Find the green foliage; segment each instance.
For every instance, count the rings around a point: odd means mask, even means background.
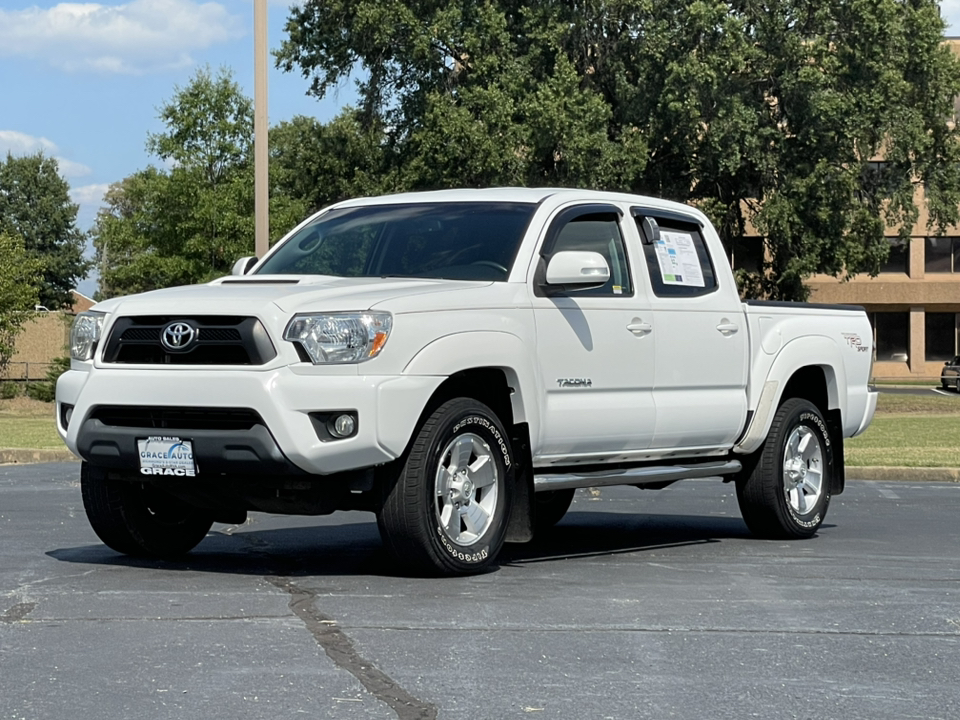
[[[360,105],[324,127],[304,120],[297,126],[308,161],[287,151],[274,155],[290,192],[314,205],[356,192],[502,184],[581,186],[648,193],[698,205],[711,216],[728,245],[755,228],[766,237],[768,256],[761,274],[740,274],[744,294],[779,299],[804,298],[803,279],[818,271],[841,277],[877,272],[888,251],[885,233],[909,235],[919,214],[915,189],[924,185],[930,226],[938,231],[960,219],[960,147],[952,119],[954,97],[960,94],[960,64],[943,43],[943,25],[936,0],[851,0],[758,2],[738,0],[685,0],[677,4],[632,0],[524,3],[517,0],[454,0],[444,3],[407,0],[308,0],[292,7],[276,64],[287,71],[300,70],[320,98],[351,76],[359,76]],[[346,148],[329,159],[329,148]]]
[[[171,161],[179,168],[198,171],[207,184],[215,186],[228,179],[234,170],[247,164],[253,141],[253,103],[244,95],[228,70],[222,67],[214,78],[209,67],[200,69],[185,88],[175,87],[174,98],[160,109],[160,118],[167,128],[167,132],[148,135],[147,150],[164,161]]]
[[[13,354],[15,347],[15,341],[22,328],[23,324],[33,317],[33,309],[37,301],[43,277],[43,265],[38,259],[27,252],[21,238],[0,231],[0,374],[5,369]]]
[[[29,382],[25,384],[25,394],[29,397],[36,400],[44,402],[53,402],[55,399],[56,383],[60,376],[65,372],[70,369],[71,362],[68,356],[53,359],[43,381]]]
[[[208,70],[200,70],[187,88],[178,88],[173,99],[160,110],[168,131],[150,136],[146,146],[164,160],[174,161],[172,171],[149,167],[110,187],[92,233],[100,275],[99,299],[166,287],[207,281],[228,273],[238,257],[252,254],[254,246],[254,171],[251,159],[252,117],[251,104],[224,70],[214,79]],[[274,240],[303,218],[306,202],[275,193],[270,203],[271,235]]]
[[[8,400],[16,398],[21,395],[21,390],[20,386],[17,382],[9,381],[0,382],[0,400]]]
[[[383,146],[384,132],[382,126],[365,124],[359,113],[350,108],[325,126],[312,118],[298,116],[271,129],[269,137],[271,197],[296,199],[305,203],[304,212],[312,212],[339,200],[388,192],[397,188],[386,163],[386,154]]]
[[[38,302],[52,310],[72,306],[71,290],[86,274],[90,264],[83,256],[84,244],[83,234],[76,228],[77,205],[70,201],[68,184],[59,174],[57,161],[40,153],[16,158],[8,153],[4,162],[0,163],[0,233],[21,237],[28,255],[43,262],[43,275]]]

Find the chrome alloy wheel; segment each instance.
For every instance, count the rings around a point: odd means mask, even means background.
[[[823,491],[823,452],[820,441],[814,431],[802,424],[792,430],[784,449],[783,462],[783,476],[784,490],[788,504],[799,515],[805,515],[815,507]]]
[[[466,433],[452,439],[441,454],[435,481],[435,510],[439,524],[450,541],[459,546],[469,546],[481,538],[494,519],[497,506],[498,486],[498,469],[492,452],[488,444],[476,434]]]

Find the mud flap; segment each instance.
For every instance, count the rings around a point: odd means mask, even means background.
[[[504,542],[517,543],[531,542],[534,535],[534,499],[533,478],[528,429],[525,423],[512,427],[511,442],[516,462],[512,476],[513,486],[512,499]]]
[[[830,492],[831,496],[842,494],[845,488],[845,471],[843,430],[841,413],[839,409],[828,411],[827,421],[828,429],[833,450],[831,454],[832,461],[830,471]]]

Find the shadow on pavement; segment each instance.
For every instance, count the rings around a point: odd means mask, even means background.
[[[314,525],[306,527],[228,532],[213,530],[194,551],[178,560],[163,560],[122,555],[101,544],[51,550],[46,555],[63,562],[168,570],[284,577],[358,575],[403,577],[407,574],[391,560],[383,548],[375,521],[337,525]],[[501,553],[500,566],[520,567],[527,564],[579,558],[592,558],[718,543],[726,539],[743,539],[751,536],[740,518],[679,515],[654,515],[598,512],[570,512],[559,525],[544,532],[529,544],[507,544]]]

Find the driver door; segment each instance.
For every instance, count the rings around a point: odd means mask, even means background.
[[[654,361],[653,319],[643,294],[638,289],[631,274],[620,209],[611,205],[574,206],[559,212],[546,232],[532,289],[538,349],[537,354],[543,386],[542,423],[534,460],[539,465],[628,460],[651,444],[656,420],[653,397]],[[590,251],[602,254],[610,269],[610,279],[601,287],[563,292],[545,284],[545,269],[553,253],[572,250]]]

